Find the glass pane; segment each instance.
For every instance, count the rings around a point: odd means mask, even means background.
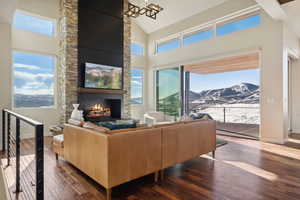
[[[213,37],[213,30],[209,30],[201,32],[200,32],[190,35],[184,37],[183,40],[184,46],[185,46],[195,43],[205,40],[207,40]]]
[[[53,36],[54,34],[54,26],[55,26],[53,21],[36,17],[17,12],[14,17],[13,27],[19,29],[33,32],[43,34],[50,36]]]
[[[54,105],[54,84],[55,62],[55,58],[47,56],[43,56],[39,55],[20,52],[13,52],[13,59],[14,81],[14,105],[16,108],[25,107],[48,107]]]
[[[139,69],[132,69],[131,72],[131,103],[134,104],[142,104],[143,102],[143,70]]]
[[[217,36],[227,35],[228,34],[246,29],[253,27],[254,27],[260,24],[260,14],[252,16],[234,22],[222,25],[217,27]]]
[[[158,45],[157,49],[157,53],[159,53],[172,50],[180,47],[180,41],[181,40],[177,39],[175,40],[174,40],[164,43]]]
[[[180,73],[178,68],[173,68],[171,69],[166,69],[157,71],[156,78],[157,100],[157,110],[162,112],[166,114],[166,115],[173,116],[175,120],[179,118],[180,110],[181,106],[180,105]]]
[[[136,43],[131,43],[131,54],[138,55],[144,55],[144,50],[143,46]]]

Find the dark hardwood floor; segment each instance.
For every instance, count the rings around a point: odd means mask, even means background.
[[[222,200],[267,200],[272,199],[289,200],[300,200],[300,140],[293,139],[285,146],[263,143],[258,141],[221,136],[230,143],[219,148],[216,153],[216,158],[212,159],[210,155],[205,155],[191,161],[171,167],[165,171],[165,179],[155,184],[153,180],[154,176],[150,175],[114,188],[112,194],[113,200],[203,200],[211,199]],[[104,188],[97,184],[71,165],[62,160],[56,162],[55,157],[50,148],[50,138],[46,138],[45,163],[45,196],[47,200],[105,200],[105,192]],[[24,140],[22,146],[23,153],[22,162],[23,167],[22,176],[31,181],[33,163],[31,155],[32,149],[32,140]],[[20,195],[18,199],[32,199],[32,195],[26,190],[34,188],[28,181],[22,181],[22,188],[25,189]],[[13,193],[14,185],[12,167],[5,168],[5,175],[9,179],[10,191],[14,200],[16,198]],[[5,162],[4,158],[1,162]]]

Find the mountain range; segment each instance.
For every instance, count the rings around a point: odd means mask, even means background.
[[[198,93],[196,92],[190,91],[189,96],[189,100],[193,107],[196,105],[211,104],[215,105],[216,104],[258,104],[259,102],[260,95],[260,91],[259,86],[254,84],[248,83],[241,83],[241,84],[226,88],[207,90],[202,91]]]

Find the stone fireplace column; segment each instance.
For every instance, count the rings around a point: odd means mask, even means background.
[[[124,88],[127,92],[127,93],[123,95],[123,101],[122,118],[131,118],[131,108],[130,104],[131,92],[131,52],[130,48],[131,42],[131,21],[129,17],[125,16],[124,17]],[[124,0],[124,10],[127,10],[128,6],[128,0]]]
[[[58,107],[61,111],[61,123],[66,122],[69,118],[73,109],[72,103],[73,104],[78,102],[78,95],[77,91],[78,85],[78,0],[60,0],[60,14],[61,14],[59,23],[60,45],[59,43],[60,48],[59,53],[60,57],[59,59],[60,65],[58,71]]]

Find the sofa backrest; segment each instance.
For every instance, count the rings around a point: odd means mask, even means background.
[[[162,143],[161,128],[149,128],[133,130],[132,129],[112,134],[107,134],[84,128],[71,125],[66,125],[64,129],[65,141],[65,147],[64,149],[65,159],[81,170],[96,181],[105,187],[110,188],[140,177],[153,173],[161,169],[162,151]]]
[[[125,132],[110,135],[108,138],[109,146],[108,152],[109,158],[109,185],[113,187],[126,182],[146,175],[161,170],[162,150],[162,142],[161,129],[157,128],[152,128],[150,129],[143,129],[135,131]]]
[[[210,120],[208,121],[196,121],[196,122],[180,124],[172,126],[167,126],[162,128],[162,168],[166,168],[174,165],[180,163],[190,160],[204,154],[214,151],[216,147],[216,126],[215,121]]]

